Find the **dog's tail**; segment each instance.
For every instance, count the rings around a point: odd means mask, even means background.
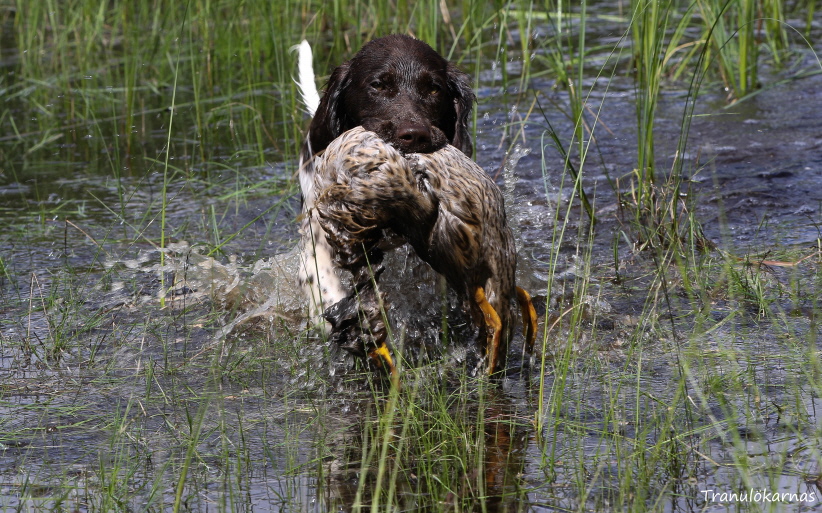
[[[320,102],[320,96],[316,86],[313,66],[312,51],[309,43],[304,39],[298,46],[298,78],[296,82],[301,94],[302,100],[310,116],[313,117],[317,110]]]

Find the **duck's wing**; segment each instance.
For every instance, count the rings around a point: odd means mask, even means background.
[[[452,260],[452,264],[467,269],[483,267],[488,260],[488,250],[500,244],[509,245],[502,192],[480,166],[463,153],[452,146],[448,146],[432,154],[414,154],[417,169],[423,172],[429,193],[438,205],[438,217],[429,244],[433,251]]]

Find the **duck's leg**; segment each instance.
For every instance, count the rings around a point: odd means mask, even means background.
[[[531,297],[527,291],[518,286],[516,287],[517,299],[521,310],[523,327],[527,351],[530,355],[533,351],[537,328],[537,317],[535,309],[533,305]]]
[[[483,287],[477,287],[474,293],[474,300],[480,308],[484,316],[486,326],[493,334],[489,336],[490,342],[487,346],[488,368],[488,375],[495,373],[499,355],[502,325],[499,315],[488,301],[485,294]]]
[[[375,349],[369,351],[368,355],[379,368],[387,367],[392,382],[398,382],[399,375],[388,348],[386,341],[388,335],[383,314],[383,303],[377,286],[377,282],[384,269],[382,262],[384,254],[374,243],[370,251],[364,252],[366,265],[362,265],[355,273],[355,279],[359,279],[355,289],[360,291],[360,306],[363,316],[363,328],[369,332],[374,341]]]
[[[399,376],[387,345],[387,332],[380,307],[380,303],[377,293],[372,284],[368,284],[326,310],[324,316],[331,326],[331,340],[341,347],[358,356],[367,356],[380,368],[386,367],[393,381]]]
[[[341,347],[358,356],[368,356],[378,368],[387,368],[392,381],[398,381],[398,372],[387,345],[387,331],[383,315],[381,298],[376,283],[384,268],[381,264],[382,252],[373,252],[370,259],[375,265],[371,267],[362,266],[353,271],[355,282],[354,291],[345,298],[325,310],[324,316],[331,326],[331,340]]]
[[[398,386],[399,382],[399,374],[390,352],[386,341],[387,335],[387,331],[382,317],[382,313],[378,308],[374,311],[369,308],[363,311],[364,316],[363,321],[363,332],[368,334],[367,338],[371,338],[373,341],[372,350],[368,351],[368,356],[371,360],[378,368],[387,370],[391,382]]]

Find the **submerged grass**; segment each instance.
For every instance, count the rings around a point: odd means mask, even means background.
[[[807,20],[804,31],[812,32],[814,1],[784,4],[768,0],[631,1],[608,12],[561,2],[463,2],[454,10],[439,1],[236,2],[215,0],[117,2],[24,0],[1,5],[0,152],[4,193],[25,214],[2,215],[0,362],[0,509],[157,510],[207,509],[521,511],[545,509],[639,511],[708,509],[728,505],[701,495],[704,490],[786,489],[819,497],[820,426],[815,409],[822,371],[818,355],[819,253],[786,250],[781,258],[713,251],[700,226],[691,178],[705,169],[684,157],[695,106],[705,85],[726,87],[729,103],[751,95],[764,73],[791,61],[792,44],[786,16]],[[295,162],[305,123],[294,86],[292,45],[307,37],[315,46],[316,67],[323,76],[367,40],[391,32],[412,32],[475,74],[477,90],[498,90],[505,109],[525,103],[524,116],[506,112],[501,148],[524,142],[530,124],[546,124],[540,145],[543,202],[555,206],[541,227],[547,276],[534,293],[546,301],[539,358],[499,383],[471,378],[468,370],[434,363],[405,370],[401,388],[390,387],[374,373],[335,375],[326,345],[291,325],[266,317],[266,329],[241,329],[226,338],[212,338],[226,313],[186,289],[167,263],[184,239],[206,246],[203,252],[254,261],[277,250],[265,242],[292,228]],[[611,192],[590,185],[604,158],[597,147],[613,81],[631,83],[636,114],[635,170],[608,177]],[[671,168],[663,170],[655,130],[660,97],[667,87],[684,95],[682,119]],[[737,501],[730,506],[741,510],[778,509],[771,504]],[[607,18],[617,38],[600,37],[596,24]],[[619,204],[619,222],[601,216],[608,202]],[[564,92],[564,101],[550,94],[545,76]],[[561,109],[568,123],[546,113],[548,104]]]

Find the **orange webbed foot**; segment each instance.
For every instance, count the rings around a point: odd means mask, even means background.
[[[380,346],[368,353],[368,356],[376,363],[378,367],[383,368],[383,362],[388,369],[392,383],[399,384],[399,374],[388,349],[387,345],[384,341]]]

